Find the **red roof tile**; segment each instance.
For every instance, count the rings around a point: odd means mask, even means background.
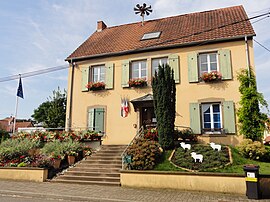
[[[124,54],[130,51],[142,51],[148,49],[166,48],[167,47],[183,45],[193,43],[199,43],[207,41],[227,39],[245,36],[243,35],[251,36],[255,35],[255,33],[242,6],[233,6],[235,7],[224,8],[208,11],[188,14],[176,16],[153,20],[146,21],[143,27],[140,22],[116,26],[107,28],[99,32],[95,32],[66,59],[68,60],[75,58],[94,57],[109,54]],[[160,38],[148,40],[141,40],[142,36],[146,33],[160,31],[162,32]]]

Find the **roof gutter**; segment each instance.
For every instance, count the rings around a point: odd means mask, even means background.
[[[245,39],[245,37],[250,38],[257,35],[253,34],[251,35],[244,35],[233,37],[224,38],[220,39],[215,39],[206,41],[194,42],[189,43],[172,45],[164,46],[141,48],[132,50],[124,51],[113,53],[107,53],[94,55],[77,57],[69,58],[67,58],[64,60],[69,62],[72,61],[80,61],[84,60],[91,59],[106,57],[120,56],[123,55],[138,53],[152,51],[168,49],[175,48],[185,47],[189,46],[204,45],[208,43],[212,43],[223,42],[233,40]]]

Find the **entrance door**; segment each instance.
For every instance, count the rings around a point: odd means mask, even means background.
[[[144,128],[148,128],[155,127],[156,125],[156,117],[154,111],[154,107],[142,107],[141,110],[142,114],[141,112],[141,125],[145,126],[144,127]]]

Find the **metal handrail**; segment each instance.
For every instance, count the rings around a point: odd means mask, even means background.
[[[122,161],[122,169],[124,169],[124,159],[126,152],[129,147],[130,146],[134,143],[137,138],[142,136],[144,128],[145,127],[141,126],[134,137],[124,150],[121,155]]]

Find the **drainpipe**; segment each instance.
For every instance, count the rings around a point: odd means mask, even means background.
[[[250,79],[250,60],[249,51],[247,37],[245,34],[245,43],[246,55],[247,65],[248,75]]]
[[[71,130],[72,122],[72,108],[73,92],[73,88],[74,78],[74,74],[75,62],[72,61],[72,58],[71,60],[71,69],[72,67],[71,74],[71,81],[70,88],[69,107],[69,112],[67,122],[68,122],[66,130],[69,131]]]

